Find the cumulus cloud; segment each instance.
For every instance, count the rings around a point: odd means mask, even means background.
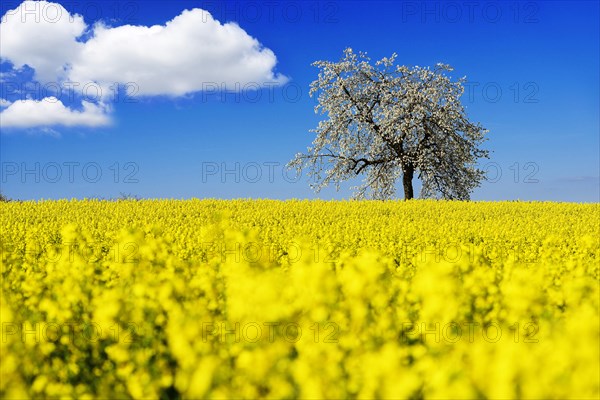
[[[2,108],[10,106],[12,103],[9,101],[5,99],[0,98],[0,107],[2,107]]]
[[[83,34],[86,28],[86,24],[81,16],[75,14],[71,15],[62,5],[45,1],[25,1],[15,9],[7,11],[0,23],[0,35],[2,39],[0,49],[0,58],[11,61],[18,68],[27,65],[35,70],[35,78],[42,83],[53,82],[65,78],[65,69],[74,56],[82,51],[83,43],[77,42],[76,38]]]
[[[250,83],[252,87],[284,84],[288,78],[273,71],[278,60],[274,53],[248,34],[234,22],[222,24],[202,9],[186,10],[163,25],[145,26],[128,25],[109,27],[101,22],[89,27],[80,15],[70,13],[59,4],[43,1],[28,1],[5,14],[0,25],[2,40],[0,55],[1,61],[10,61],[17,69],[27,65],[35,70],[34,78],[40,82],[77,82],[81,88],[90,82],[99,85],[107,95],[101,102],[109,101],[110,87],[115,84],[128,85],[130,95],[145,96],[180,96],[218,87],[228,90],[242,90]],[[61,115],[69,117],[64,120],[88,120],[59,101]],[[39,106],[39,102],[27,101],[16,108],[30,107],[43,110],[58,106]],[[3,126],[7,126],[5,114],[14,109],[12,105],[0,113]],[[42,124],[42,117],[29,115],[24,120]],[[106,106],[99,104],[98,108],[104,110]],[[58,121],[44,113],[52,121]]]
[[[83,110],[74,110],[67,107],[58,99],[54,97],[48,97],[41,100],[23,100],[15,101],[0,113],[0,120],[2,127],[9,127],[24,128],[54,126],[62,126],[71,127],[75,126],[94,127],[105,126],[110,124],[107,106],[100,105],[85,101],[82,102]]]
[[[248,83],[284,83],[285,77],[273,73],[277,60],[272,50],[263,48],[259,42],[234,23],[219,24],[207,11],[199,9],[187,10],[164,25],[156,25],[151,27],[126,25],[114,28],[96,25],[93,38],[87,41],[72,64],[71,79],[78,82],[93,81],[103,84],[134,82],[139,90],[139,95],[168,95],[177,96],[204,90],[209,82],[233,90]]]

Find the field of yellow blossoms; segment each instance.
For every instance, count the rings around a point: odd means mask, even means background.
[[[0,394],[1,398],[369,398],[598,399],[600,395],[600,328],[599,324],[600,204],[508,202],[378,201],[165,200],[121,201],[74,201],[2,202],[0,319],[2,324]]]

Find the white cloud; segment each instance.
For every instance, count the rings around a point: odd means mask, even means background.
[[[70,77],[73,81],[84,82],[92,80],[105,85],[117,82],[125,83],[132,82],[139,88],[138,95],[165,95],[178,96],[207,89],[207,84],[216,83],[220,88],[222,84],[229,90],[236,90],[236,83],[242,87],[249,83],[262,85],[268,82],[280,84],[285,83],[285,77],[273,73],[277,60],[271,50],[263,48],[258,41],[250,36],[235,23],[220,24],[205,10],[195,9],[190,11],[186,10],[165,25],[156,25],[151,27],[127,25],[113,28],[98,25],[94,26],[94,37],[87,41],[74,61]]]
[[[68,108],[58,99],[54,97],[48,97],[41,100],[19,100],[14,102],[7,108],[0,113],[0,125],[4,128],[22,128],[56,126],[64,126],[68,127],[77,126],[96,127],[110,125],[110,119],[108,115],[108,107],[84,101],[83,102],[83,110],[79,111]]]
[[[45,1],[25,1],[15,9],[7,12],[0,23],[0,35],[2,39],[0,58],[10,61],[18,68],[27,65],[35,70],[35,79],[43,83],[54,82],[77,82],[81,88],[90,83],[98,84],[106,96],[101,101],[106,102],[113,92],[107,88],[116,83],[130,84],[130,95],[149,96],[180,96],[209,89],[213,91],[215,86],[229,90],[243,90],[248,83],[251,89],[268,84],[284,84],[288,78],[273,71],[278,60],[272,51],[264,47],[235,23],[222,24],[202,9],[186,10],[164,25],[107,27],[100,22],[90,28],[79,15],[70,13],[58,4]],[[48,123],[44,124],[41,115],[20,115],[23,121],[10,120],[13,126],[26,126],[30,120],[34,126],[47,125],[58,120],[47,112]],[[27,107],[48,111],[50,106],[41,106],[35,102],[25,102],[14,108],[15,104],[0,113],[5,127],[7,115]],[[63,108],[54,110],[67,117],[60,125],[68,121],[88,121],[84,116],[59,104]],[[92,33],[87,41],[78,43],[77,38],[88,31]]]
[[[9,101],[5,99],[1,98],[0,99],[0,107],[2,107],[2,108],[10,106],[12,103]]]
[[[84,33],[86,26],[82,17],[76,14],[72,15],[59,4],[42,1],[25,1],[15,9],[7,11],[0,24],[0,35],[2,39],[0,49],[0,58],[11,61],[18,68],[27,65],[34,69],[36,79],[43,83],[54,82],[65,77],[64,67],[82,50],[83,44],[76,41],[77,37]]]

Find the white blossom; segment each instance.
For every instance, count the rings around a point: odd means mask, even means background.
[[[478,147],[485,139],[486,129],[468,120],[460,98],[464,91],[462,78],[454,82],[443,73],[453,71],[449,65],[438,63],[433,70],[427,67],[410,67],[396,65],[396,54],[373,63],[365,53],[356,54],[349,47],[340,62],[318,61],[312,64],[320,69],[317,80],[311,83],[310,95],[319,98],[314,112],[327,116],[312,131],[317,135],[307,154],[299,153],[287,166],[300,170],[308,167],[310,176],[317,182],[313,187],[317,192],[332,183],[339,190],[340,183],[358,175],[364,175],[363,184],[355,188],[354,198],[390,199],[395,195],[395,183],[402,176],[405,198],[412,198],[412,182],[415,172],[423,184],[421,196],[450,199],[468,199],[472,191],[484,178],[484,172],[475,166],[478,158],[487,157],[488,152]]]

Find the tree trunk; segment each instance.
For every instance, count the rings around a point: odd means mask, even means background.
[[[413,190],[413,186],[412,182],[414,173],[414,168],[412,165],[408,165],[403,168],[403,186],[404,190],[405,200],[413,199],[414,195]]]

